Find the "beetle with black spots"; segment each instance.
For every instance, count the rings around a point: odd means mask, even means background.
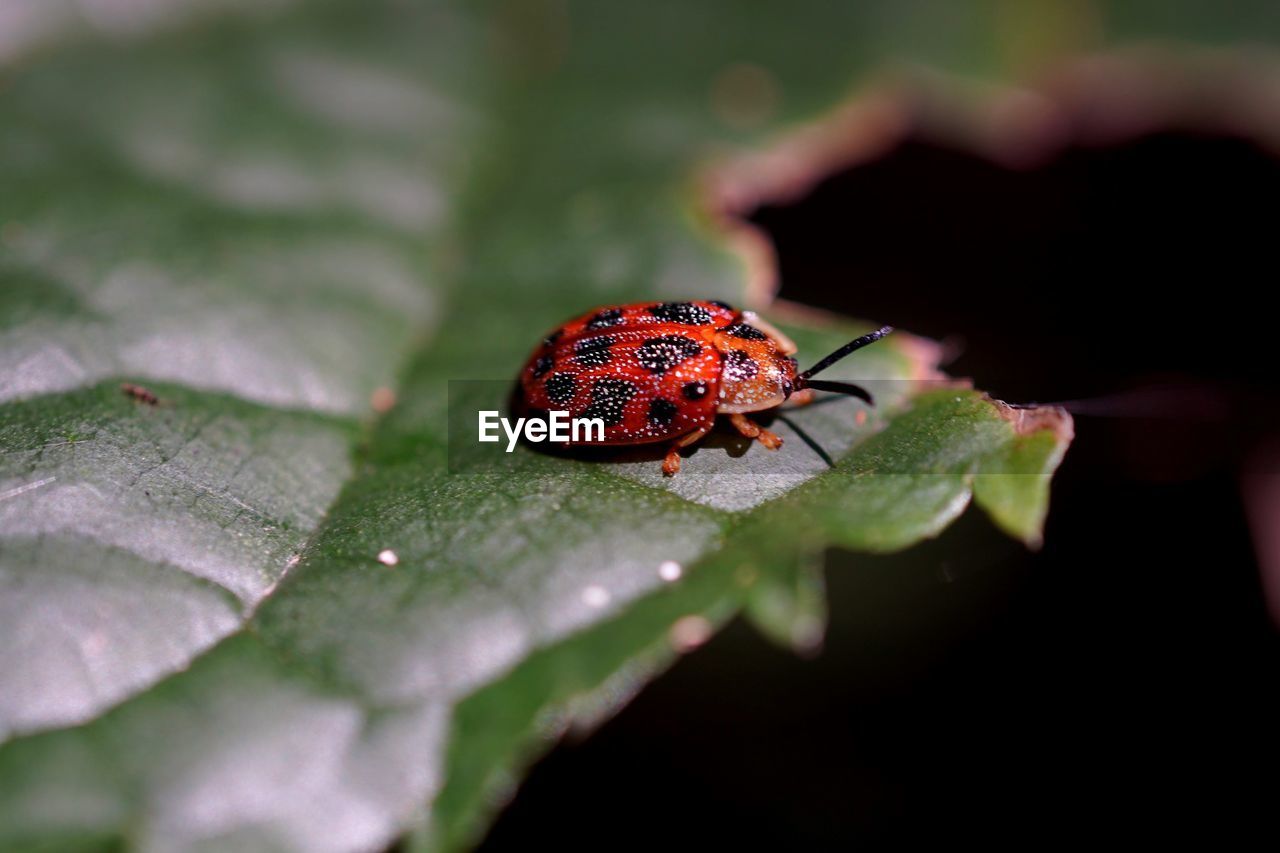
[[[783,439],[749,419],[746,414],[774,409],[800,391],[824,390],[856,396],[871,404],[870,394],[854,384],[813,379],[814,374],[893,330],[887,326],[849,342],[802,373],[792,355],[797,348],[785,335],[750,311],[738,311],[722,301],[649,302],[597,308],[564,324],[547,335],[528,360],[519,377],[515,397],[518,408],[526,411],[567,410],[573,418],[601,418],[605,423],[604,445],[670,443],[661,469],[668,477],[680,471],[680,449],[694,444],[710,431],[719,415],[726,415],[739,432],[773,450],[781,446]]]

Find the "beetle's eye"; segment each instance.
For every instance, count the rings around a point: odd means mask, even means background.
[[[789,398],[793,392],[793,383],[789,380],[783,380],[782,387],[784,398]]]

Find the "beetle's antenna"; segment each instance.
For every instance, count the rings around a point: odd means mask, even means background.
[[[828,391],[857,397],[863,400],[869,405],[875,405],[871,394],[860,386],[848,382],[817,380],[807,380],[803,387],[817,390]]]
[[[816,384],[808,381],[809,377],[817,374],[854,352],[884,337],[893,331],[893,327],[885,326],[873,332],[858,338],[846,344],[822,359],[812,367],[798,375],[799,385],[803,387],[818,387]]]

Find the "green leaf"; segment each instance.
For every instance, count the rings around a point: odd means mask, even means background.
[[[512,3],[489,9],[330,2],[259,14],[149,23],[134,35],[50,34],[77,43],[10,67],[0,108],[0,450],[0,810],[0,846],[349,850],[379,848],[411,831],[422,848],[457,848],[473,841],[526,762],[566,727],[603,720],[673,659],[740,612],[781,643],[813,651],[825,619],[820,562],[828,546],[891,552],[935,535],[974,502],[1008,533],[1034,546],[1044,525],[1050,478],[1071,439],[1070,419],[1055,410],[1014,410],[937,376],[934,347],[900,333],[831,370],[874,385],[876,409],[843,398],[785,412],[771,423],[787,442],[777,453],[718,432],[666,480],[651,453],[596,460],[532,452],[496,453],[451,436],[450,419],[496,403],[530,349],[549,327],[598,303],[693,296],[748,301],[744,261],[693,190],[700,165],[825,110],[889,59],[1000,79],[1008,57],[993,45],[995,7],[952,4],[662,5]],[[795,338],[809,363],[868,326],[774,306],[760,306]],[[772,96],[733,103],[742,62]],[[157,405],[124,394],[121,382],[145,384]]]

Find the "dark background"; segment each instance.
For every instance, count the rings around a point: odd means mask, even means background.
[[[948,370],[1009,401],[1072,401],[1078,435],[1055,481],[1044,549],[1029,553],[972,510],[940,539],[888,558],[832,552],[827,563],[832,618],[824,652],[810,660],[777,649],[740,621],[671,669],[590,738],[562,745],[539,764],[490,833],[486,848],[642,846],[658,849],[707,845],[826,847],[880,841],[1184,840],[1202,832],[1216,841],[1259,831],[1272,838],[1280,723],[1280,639],[1269,617],[1244,512],[1240,476],[1261,470],[1256,454],[1274,435],[1273,343],[1276,221],[1280,163],[1245,140],[1165,132],[1108,149],[1074,147],[1042,167],[1017,172],[916,136],[880,159],[832,176],[797,204],[753,213],[778,245],[784,297],[895,325],[946,341],[961,353]]]

